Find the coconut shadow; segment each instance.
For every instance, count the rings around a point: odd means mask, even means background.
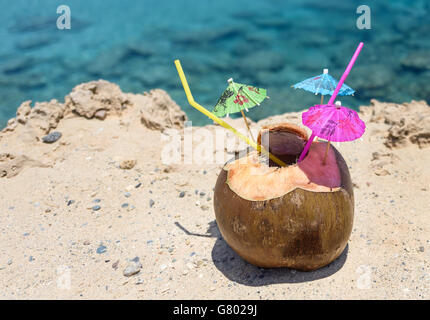
[[[216,268],[224,274],[224,276],[230,280],[243,285],[256,287],[274,284],[287,283],[300,283],[312,281],[328,277],[332,275],[341,269],[346,261],[349,248],[348,243],[341,255],[335,260],[326,266],[316,270],[308,272],[303,272],[287,268],[263,268],[257,267],[245,261],[226,243],[222,237],[215,220],[209,222],[209,226],[205,234],[192,233],[182,226],[177,222],[174,224],[188,235],[203,237],[210,237],[217,238],[211,253],[212,260]]]
[[[220,233],[215,221],[212,221],[211,232],[215,237],[215,229],[216,231],[217,239],[212,250],[212,260],[217,269],[223,273],[225,277],[232,281],[243,285],[256,287],[284,283],[300,283],[312,281],[325,278],[334,274],[342,268],[346,261],[349,249],[349,245],[347,244],[341,255],[335,260],[328,265],[314,271],[304,272],[288,268],[260,268],[249,263],[244,260],[225,242]]]

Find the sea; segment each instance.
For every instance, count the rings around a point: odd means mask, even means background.
[[[93,80],[103,79],[117,83],[124,92],[141,93],[156,88],[165,89],[187,114],[194,125],[203,125],[212,122],[188,104],[174,65],[174,59],[180,59],[196,101],[211,110],[227,85],[227,79],[267,89],[270,98],[248,112],[247,116],[257,121],[268,116],[305,109],[320,102],[320,97],[304,90],[291,88],[293,84],[322,73],[328,67],[330,75],[339,79],[359,42],[364,41],[364,48],[345,83],[356,91],[353,96],[339,97],[343,105],[356,109],[362,105],[368,105],[371,99],[401,103],[414,99],[430,101],[430,0],[287,0],[193,0],[46,0],[40,1],[18,0],[0,0],[0,128],[4,127],[8,119],[15,116],[16,109],[23,101],[30,100],[34,103],[54,99],[61,101],[78,84]]]

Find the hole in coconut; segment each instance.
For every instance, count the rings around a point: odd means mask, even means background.
[[[292,165],[296,164],[299,157],[304,148],[307,141],[305,138],[306,134],[299,129],[287,124],[283,124],[267,130],[264,130],[260,133],[259,140],[264,148],[280,159],[288,165]],[[269,166],[274,167],[280,167],[279,165],[271,160],[269,160]]]

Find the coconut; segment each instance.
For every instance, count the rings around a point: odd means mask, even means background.
[[[329,147],[325,165],[323,161],[327,146],[327,142],[313,142],[304,160],[297,164],[297,160],[307,141],[306,132],[299,127],[286,123],[263,127],[258,136],[258,142],[288,165],[284,168],[270,162],[269,166],[257,151],[246,152],[227,162],[219,174],[214,192],[214,206],[218,227],[224,239],[237,254],[250,263],[260,267],[287,267],[305,271],[315,270],[328,264],[334,260],[343,252],[352,231],[354,211],[354,200],[351,179],[345,160],[333,146]]]

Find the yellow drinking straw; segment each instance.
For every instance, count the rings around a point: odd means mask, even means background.
[[[202,106],[195,102],[187,82],[186,78],[179,60],[174,61],[176,67],[183,86],[185,92],[189,103],[195,108],[223,127],[233,132],[236,136],[244,141],[253,148],[269,157],[272,161],[276,162],[279,166],[287,166],[284,162],[272,154],[268,152],[265,148],[251,140],[239,132],[223,120],[219,118]]]

